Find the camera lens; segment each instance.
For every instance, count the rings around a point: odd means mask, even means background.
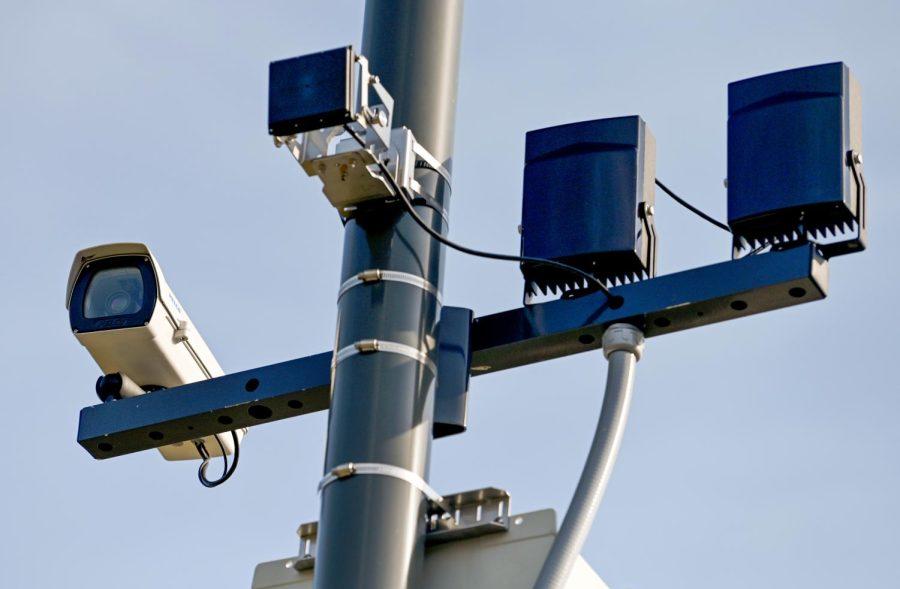
[[[141,310],[143,303],[143,281],[139,268],[133,267],[103,269],[91,278],[86,292],[84,302],[84,317],[90,319],[112,317],[137,313]]]
[[[118,315],[130,312],[129,308],[133,306],[132,299],[128,293],[123,291],[118,291],[108,296],[105,306],[106,309],[110,315]]]

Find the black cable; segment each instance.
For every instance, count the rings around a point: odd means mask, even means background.
[[[695,207],[680,197],[676,194],[658,179],[654,181],[665,193],[678,203],[690,211],[717,227],[731,234],[731,229],[725,224],[719,221]]]
[[[419,216],[415,208],[412,197],[398,185],[383,163],[376,157],[376,162],[383,176],[391,186],[392,191],[399,199],[414,221],[433,238],[453,249],[471,255],[491,259],[531,264],[545,265],[555,267],[577,275],[587,280],[589,284],[593,284],[593,289],[602,292],[608,300],[617,299],[602,282],[588,272],[567,264],[547,259],[487,252],[460,245],[448,239],[432,228]],[[362,147],[366,147],[361,137],[346,124],[345,129]]]
[[[218,434],[213,436],[220,448],[224,462],[223,475],[218,479],[211,481],[206,477],[206,470],[209,464],[210,458],[209,454],[203,442],[197,443],[197,448],[203,460],[198,470],[198,477],[201,483],[204,487],[211,488],[217,487],[227,481],[234,473],[238,464],[240,452],[240,442],[236,431],[232,430],[231,435],[233,440],[234,448],[233,459],[229,468],[229,462],[226,450]]]
[[[401,189],[401,201],[415,222],[430,235],[440,242],[458,251],[471,255],[490,259],[551,266],[576,274],[585,279],[594,286],[594,290],[599,290],[609,299],[614,298],[606,286],[591,274],[569,265],[551,260],[546,259],[495,253],[476,250],[451,241],[430,227],[418,214],[415,209],[410,196],[406,190]]]

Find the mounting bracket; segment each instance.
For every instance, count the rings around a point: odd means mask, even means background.
[[[442,392],[440,373],[455,375],[461,370],[475,376],[600,348],[603,331],[612,323],[625,322],[639,326],[648,338],[823,299],[827,292],[828,263],[815,246],[808,244],[791,249],[756,255],[671,274],[614,288],[612,293],[625,299],[622,305],[613,309],[601,292],[570,300],[556,300],[472,319],[471,335],[457,324],[470,321],[469,310],[461,310],[448,334],[453,334],[454,345],[440,346],[447,351],[438,357],[439,388],[436,402],[435,431],[438,436],[464,431],[466,378],[452,377],[453,386]],[[96,459],[108,458],[327,409],[333,352],[324,353],[82,409],[77,440]]]

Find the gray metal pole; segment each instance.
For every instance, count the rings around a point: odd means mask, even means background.
[[[367,0],[361,53],[369,59],[370,67],[397,101],[393,125],[410,127],[419,142],[449,169],[451,165],[463,0]],[[420,587],[424,548],[426,502],[422,493],[406,481],[386,476],[356,475],[328,485],[322,492],[314,586],[318,589],[396,589]],[[325,464],[326,472],[344,463],[378,463],[400,467],[428,479],[436,375],[430,364],[399,353],[382,351],[351,355],[335,362]],[[434,362],[439,303],[433,292],[404,282],[384,281],[349,289],[339,300],[336,351],[362,340],[393,342],[424,351]],[[378,208],[361,212],[345,226],[342,282],[366,270],[393,270],[422,277],[439,289],[441,284],[442,248],[399,208]],[[421,169],[417,179],[447,207],[448,194],[434,173]],[[419,206],[420,215],[439,231],[447,230],[441,217],[431,208]]]

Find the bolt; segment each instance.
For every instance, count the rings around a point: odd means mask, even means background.
[[[860,152],[854,152],[853,155],[853,162],[856,164],[861,165],[863,162],[862,156]]]
[[[654,207],[653,205],[649,205],[646,210],[646,215],[649,216],[653,216],[655,211]]]
[[[380,126],[385,127],[388,123],[386,112],[379,108],[375,108],[371,109],[366,109],[365,118],[368,123],[374,126]]]

